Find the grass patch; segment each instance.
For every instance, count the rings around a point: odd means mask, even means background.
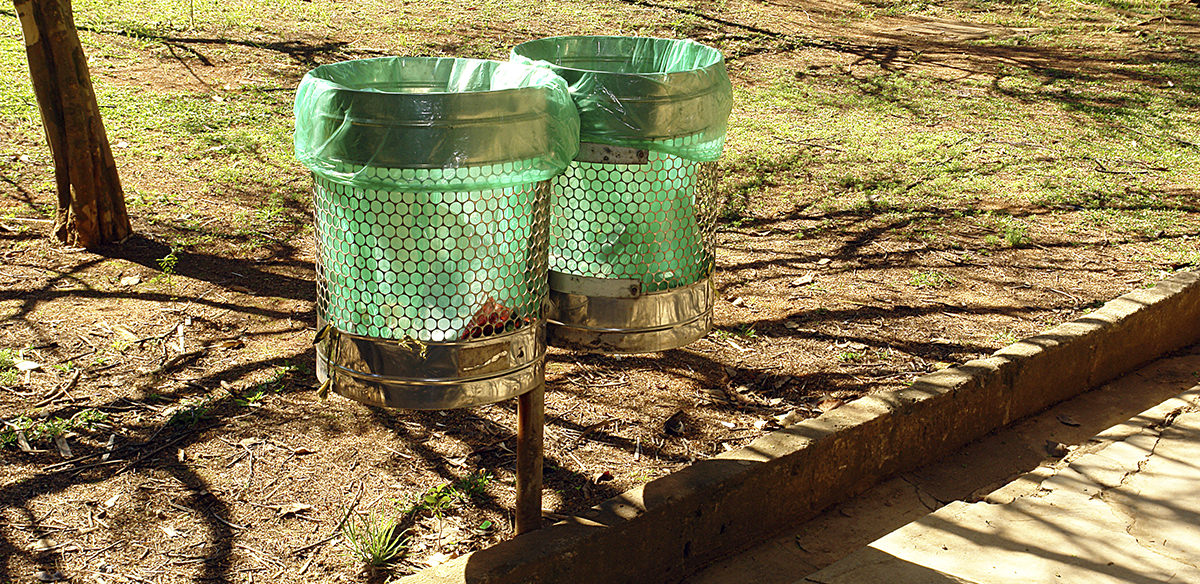
[[[372,513],[365,515],[355,514],[348,518],[342,528],[342,538],[351,556],[355,559],[372,568],[386,568],[398,562],[405,554],[408,544],[407,531],[400,527],[395,517]]]
[[[13,421],[5,421],[6,428],[0,431],[0,447],[6,447],[17,443],[19,434],[23,434],[31,445],[51,442],[56,438],[71,432],[82,430],[93,430],[104,426],[109,418],[108,414],[94,409],[85,409],[68,418],[54,417],[43,419],[38,419],[28,416],[22,416]]]

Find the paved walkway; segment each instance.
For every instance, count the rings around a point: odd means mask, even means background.
[[[880,584],[1200,583],[1200,345],[1173,357],[1162,359],[1109,384],[996,433],[928,467],[894,478],[786,533],[770,537],[746,552],[714,564],[687,580],[687,584]]]
[[[879,539],[831,565],[796,581],[811,584],[890,584],[1135,583],[1200,582],[1200,384],[1119,426],[1106,430],[1067,458],[1070,464],[1038,483],[1019,481],[975,503],[954,502]]]

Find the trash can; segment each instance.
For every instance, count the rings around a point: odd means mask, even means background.
[[[578,118],[563,80],[544,68],[475,59],[389,57],[323,65],[306,74],[296,93],[295,155],[313,173],[318,297],[317,376],[336,393],[370,405],[415,409],[447,409],[491,403],[521,394],[544,382],[549,178],[561,173],[578,149]]]
[[[732,101],[731,88],[721,52],[689,40],[600,36],[542,38],[516,46],[511,54],[514,62],[547,66],[567,81],[581,119],[581,149],[564,173],[552,180],[549,276],[551,307],[548,332],[550,345],[604,353],[640,353],[680,347],[710,332],[713,301],[714,230],[718,213],[715,162],[722,150]]]

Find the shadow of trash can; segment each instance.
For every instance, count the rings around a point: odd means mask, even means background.
[[[563,80],[543,68],[475,59],[386,57],[322,65],[306,75],[296,92],[296,156],[313,174],[318,297],[317,376],[335,392],[365,404],[410,409],[449,409],[492,403],[524,393],[544,383],[545,327],[550,178],[561,173],[578,150],[578,118]]]
[[[732,89],[721,52],[689,40],[603,36],[573,36],[538,39],[518,45],[511,53],[514,62],[548,67],[567,81],[580,116],[580,151],[563,174],[553,179],[549,254],[551,312],[547,332],[551,345],[599,353],[643,353],[680,347],[706,335],[712,327],[714,234],[718,211],[715,162],[722,152],[732,101]]]

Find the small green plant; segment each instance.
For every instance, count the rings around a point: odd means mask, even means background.
[[[257,406],[266,397],[266,390],[261,387],[259,387],[251,391],[247,392],[236,398],[234,400],[237,405],[245,407],[248,406]]]
[[[735,337],[745,340],[755,340],[760,337],[752,324],[742,324],[731,331],[720,329],[714,329],[713,334],[719,339],[729,339]]]
[[[913,271],[911,274],[909,284],[918,288],[935,288],[954,284],[955,280],[953,277],[938,271],[929,271],[925,272]]]
[[[394,517],[374,513],[367,515],[356,515],[349,517],[342,528],[343,539],[352,557],[373,568],[385,568],[394,564],[406,553],[408,545],[407,530],[402,530]]]
[[[93,430],[110,419],[107,413],[93,409],[85,409],[68,418],[52,417],[38,421],[28,416],[22,416],[13,421],[7,422],[7,427],[0,431],[0,447],[4,447],[16,442],[18,432],[23,433],[30,443],[48,442],[69,432],[81,429]]]
[[[993,336],[992,338],[1005,346],[1013,344],[1020,340],[1017,334],[1013,331],[1009,329],[1005,329],[1004,331]]]
[[[179,425],[190,426],[210,417],[210,413],[213,406],[213,400],[210,398],[198,398],[181,403],[179,407],[171,414],[166,423],[168,425]]]
[[[12,386],[20,383],[21,374],[20,370],[15,367],[17,357],[13,350],[9,348],[0,349],[0,386]]]
[[[839,360],[846,363],[857,363],[862,361],[865,359],[865,355],[861,352],[855,351],[844,351],[838,354]]]
[[[743,324],[736,329],[736,334],[740,337],[745,339],[754,340],[758,338],[757,332],[752,324]]]
[[[488,485],[493,481],[494,477],[488,471],[478,471],[460,479],[455,482],[456,490],[460,499],[475,497],[485,493]]]
[[[1009,246],[1015,248],[1025,247],[1030,243],[1030,239],[1027,234],[1027,227],[1022,224],[1014,224],[1016,223],[1005,226],[1004,231],[1004,239]]]
[[[276,367],[271,376],[266,380],[251,387],[239,396],[235,396],[234,402],[240,406],[257,405],[268,395],[272,393],[282,393],[294,375],[305,373],[304,367],[285,362],[282,366]]]
[[[404,512],[408,514],[427,512],[438,520],[438,549],[442,547],[441,536],[445,518],[456,503],[481,495],[486,492],[487,487],[495,478],[486,471],[479,471],[458,479],[453,482],[430,488],[419,496],[417,502],[410,505]]]
[[[428,511],[437,518],[441,519],[445,514],[461,496],[450,483],[433,487],[424,492],[420,497],[417,503],[410,508],[410,512],[415,512]]]
[[[161,281],[165,283],[170,294],[174,295],[174,281],[173,277],[176,273],[178,258],[173,248],[170,253],[162,258],[159,258],[156,262],[160,269],[160,274],[150,280],[151,284]]]

